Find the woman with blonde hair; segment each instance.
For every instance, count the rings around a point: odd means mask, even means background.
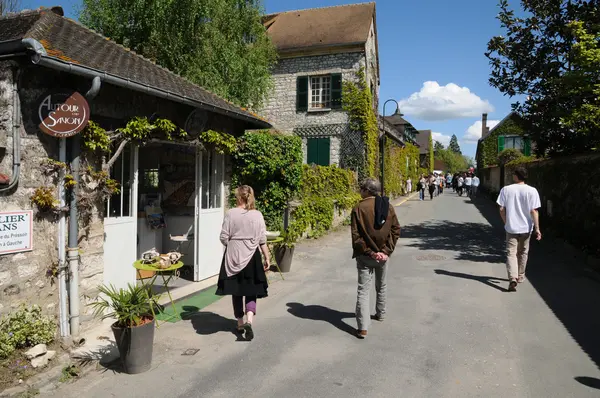
[[[234,314],[237,319],[237,331],[245,334],[246,340],[253,340],[254,332],[252,328],[253,319],[256,314],[256,302],[258,298],[268,297],[267,289],[268,285],[265,273],[270,267],[270,257],[266,242],[266,225],[262,214],[255,207],[254,191],[250,186],[244,185],[237,188],[235,192],[237,206],[226,213],[223,224],[220,239],[226,249],[223,259],[216,292],[217,296],[231,295]],[[261,251],[265,259],[264,266],[261,256]]]

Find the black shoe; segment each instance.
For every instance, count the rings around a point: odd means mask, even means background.
[[[509,283],[508,291],[511,292],[516,292],[517,290],[517,282],[518,281],[514,280]]]
[[[251,323],[245,323],[244,327],[245,331],[245,336],[246,340],[250,341],[253,340],[254,336],[254,335]]]
[[[376,315],[372,316],[372,319],[377,321],[379,322],[383,322],[385,318],[383,317],[385,316],[379,315]]]

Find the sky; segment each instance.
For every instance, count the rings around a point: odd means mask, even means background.
[[[481,113],[488,112],[488,127],[492,127],[506,116],[511,110],[511,103],[516,100],[504,96],[488,83],[490,69],[488,60],[484,54],[489,38],[503,33],[496,18],[499,9],[495,0],[377,0],[376,5],[381,77],[380,104],[391,98],[399,102],[400,110],[415,128],[432,130],[434,139],[447,145],[452,134],[457,135],[463,154],[474,157],[476,149],[476,142],[481,134]],[[353,0],[263,0],[267,13],[350,4]],[[46,6],[62,5],[67,16],[76,19],[80,0],[22,0],[23,8],[35,8]],[[386,115],[393,113],[396,106],[390,102],[386,108]]]

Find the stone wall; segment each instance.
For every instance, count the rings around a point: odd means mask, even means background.
[[[489,167],[478,170],[478,175],[479,173],[481,187],[486,191],[492,194],[497,194],[502,187],[501,182],[501,168],[497,166],[492,166],[494,167]]]
[[[359,68],[365,65],[364,53],[345,53],[280,59],[273,72],[273,81],[274,85],[272,93],[261,112],[263,116],[273,124],[276,129],[283,131],[291,132],[295,127],[308,125],[323,124],[332,124],[347,123],[347,114],[343,110],[321,111],[314,112],[308,111],[300,112],[296,110],[296,91],[297,77],[304,76],[341,73],[344,81],[355,79],[355,75]]]
[[[379,68],[377,54],[378,52],[375,27],[374,22],[371,25],[369,36],[365,46],[367,83],[373,90],[373,102],[375,109],[378,109],[379,101]]]
[[[58,159],[58,140],[40,132],[34,120],[38,100],[47,90],[67,87],[85,93],[91,86],[90,80],[35,66],[25,67],[21,65],[22,76],[19,94],[21,101],[22,124],[20,128],[22,162],[18,188],[7,194],[0,194],[0,211],[21,210],[33,210],[29,199],[35,189],[41,186],[49,186],[56,189],[56,181],[43,176],[39,166],[48,158]],[[23,303],[41,305],[50,315],[57,315],[58,296],[55,281],[46,276],[46,271],[57,258],[57,223],[54,217],[37,215],[34,222],[34,251],[0,256],[0,314]],[[103,84],[99,94],[90,104],[92,119],[108,129],[117,128],[135,116],[150,116],[155,113],[183,127],[192,108],[146,95]],[[90,223],[80,223],[80,302],[82,330],[93,324],[90,308],[85,305],[97,297],[97,288],[103,281],[104,260],[103,255],[104,234],[103,217],[104,205],[99,203]],[[0,63],[0,143],[3,138],[7,143],[7,153],[0,159],[0,173],[12,174],[12,71],[18,64],[5,61]],[[244,123],[210,112],[206,128],[238,135],[243,132]]]

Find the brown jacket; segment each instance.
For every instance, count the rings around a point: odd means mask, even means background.
[[[375,197],[370,197],[362,200],[359,203],[353,210],[351,216],[352,245],[353,249],[353,258],[363,255],[370,255],[374,252],[382,252],[389,256],[395,249],[396,243],[400,236],[400,226],[394,208],[390,203],[390,205],[386,221],[380,230],[375,229]]]

